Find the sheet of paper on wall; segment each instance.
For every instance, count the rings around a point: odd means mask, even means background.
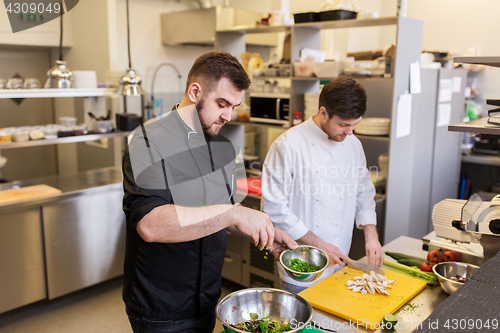
[[[455,93],[459,93],[461,91],[462,77],[458,76],[454,76],[452,80],[453,80],[453,85],[452,92]]]
[[[413,94],[420,94],[421,92],[421,85],[420,70],[420,66],[419,61],[417,61],[410,64],[410,93]]]
[[[411,124],[412,102],[412,94],[406,93],[399,96],[398,101],[397,108],[396,131],[396,138],[404,137],[410,135],[411,129]]]
[[[441,103],[447,102],[451,102],[452,98],[453,79],[441,79],[439,83],[439,93],[438,102]]]
[[[436,125],[437,127],[441,127],[450,125],[451,121],[451,103],[440,103],[439,105],[438,103],[437,116],[437,120]]]

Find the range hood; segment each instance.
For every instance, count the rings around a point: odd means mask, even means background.
[[[191,10],[161,14],[161,27],[162,43],[166,45],[213,45],[215,41],[215,34],[216,30],[230,29],[236,26],[245,25],[254,26],[256,21],[260,21],[263,14],[261,13],[238,9],[230,7],[216,6],[210,8]],[[252,35],[250,34],[246,35],[246,43],[252,45],[277,46],[277,33],[265,34]]]

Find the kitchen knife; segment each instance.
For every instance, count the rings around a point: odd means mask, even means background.
[[[353,264],[352,265],[348,263],[346,264],[349,266],[354,269],[362,271],[368,274],[370,274],[372,270],[373,271],[377,274],[384,276],[385,276],[385,274],[383,270],[379,267],[365,263],[362,263],[358,261],[353,260]],[[341,259],[341,261],[345,262],[345,261]]]

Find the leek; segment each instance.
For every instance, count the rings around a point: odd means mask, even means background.
[[[384,260],[383,267],[392,271],[424,281],[429,285],[437,286],[439,283],[437,276],[434,273],[430,272],[429,273],[421,271],[420,269],[416,269],[405,265],[387,260]]]

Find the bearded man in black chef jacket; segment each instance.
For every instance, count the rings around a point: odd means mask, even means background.
[[[274,228],[267,214],[241,206],[235,200],[235,159],[239,152],[218,130],[230,119],[233,108],[240,104],[244,92],[249,86],[250,80],[238,60],[229,54],[220,52],[208,52],[198,58],[189,72],[185,94],[180,104],[176,105],[168,115],[162,115],[142,125],[132,133],[123,159],[124,191],[123,207],[127,222],[127,232],[123,296],[130,322],[134,332],[203,332],[212,333],[215,323],[215,307],[220,295],[221,271],[224,260],[226,241],[226,229],[234,233],[253,238],[255,245],[261,248],[268,247],[276,258],[284,248],[294,248],[296,244],[285,232]]]

